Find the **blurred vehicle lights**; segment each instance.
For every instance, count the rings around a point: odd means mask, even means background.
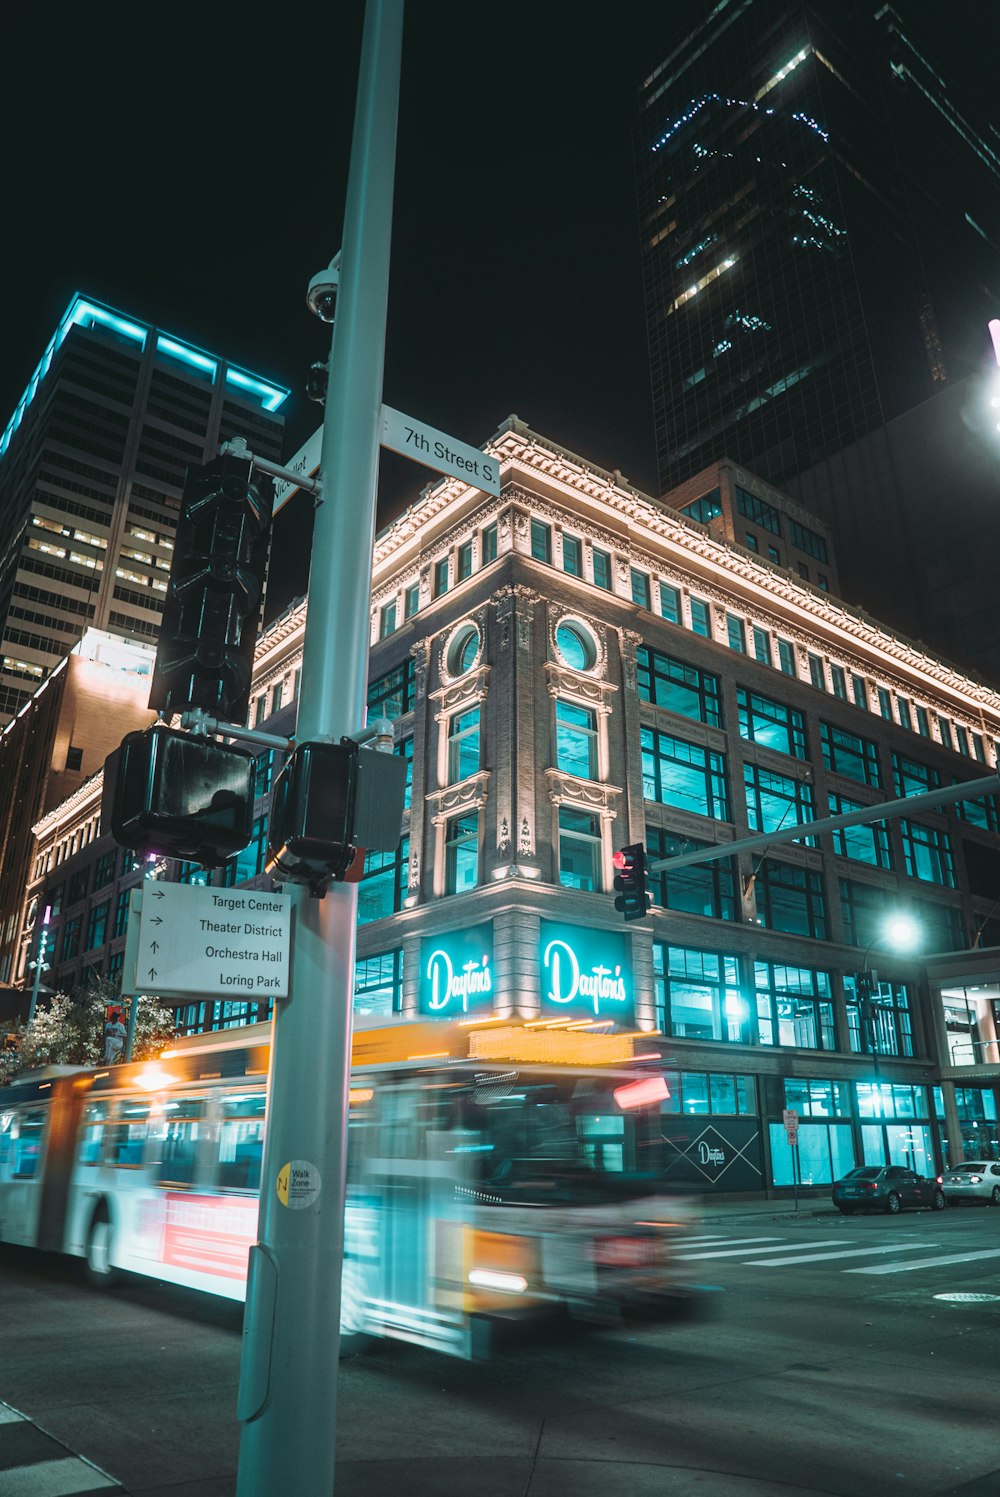
[[[469,1271],[468,1280],[472,1286],[512,1293],[523,1293],[527,1287],[527,1280],[521,1275],[486,1269],[474,1268]]]
[[[669,1092],[665,1079],[661,1074],[640,1079],[615,1088],[613,1095],[616,1103],[623,1111],[637,1107],[652,1105],[668,1098]]]
[[[133,1084],[149,1091],[159,1090],[174,1083],[174,1078],[162,1068],[156,1065],[151,1065],[133,1079]]]

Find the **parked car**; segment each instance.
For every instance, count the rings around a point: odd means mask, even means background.
[[[840,1213],[849,1215],[859,1210],[876,1209],[895,1215],[904,1208],[926,1206],[933,1210],[941,1210],[946,1206],[946,1200],[940,1177],[934,1178],[923,1177],[909,1169],[892,1165],[880,1167],[858,1167],[833,1185],[832,1198]]]
[[[980,1201],[1000,1207],[1000,1163],[987,1160],[960,1163],[945,1171],[942,1177],[942,1184],[948,1205],[956,1205],[962,1201]]]

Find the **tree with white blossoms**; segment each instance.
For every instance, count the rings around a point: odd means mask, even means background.
[[[38,1006],[31,1028],[19,1022],[15,1027],[8,1047],[0,1052],[0,1085],[6,1084],[20,1073],[53,1064],[96,1066],[102,1063],[107,1008],[114,1007],[127,1011],[115,982],[103,978],[76,988],[69,995],[58,991],[45,1007]],[[151,998],[139,996],[132,1058],[137,1061],[157,1058],[174,1035],[173,1013]]]

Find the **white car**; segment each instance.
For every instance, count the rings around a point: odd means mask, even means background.
[[[1000,1162],[985,1160],[964,1162],[945,1170],[942,1177],[942,1185],[948,1205],[954,1205],[964,1200],[976,1200],[1000,1206]]]

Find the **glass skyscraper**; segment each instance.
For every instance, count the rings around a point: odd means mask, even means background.
[[[642,255],[660,486],[666,491],[725,454],[779,485],[980,367],[990,345],[985,326],[1000,305],[1000,136],[975,122],[943,82],[939,65],[907,34],[897,12],[878,0],[829,6],[793,0],[706,0],[700,20],[641,85],[635,141]]]

